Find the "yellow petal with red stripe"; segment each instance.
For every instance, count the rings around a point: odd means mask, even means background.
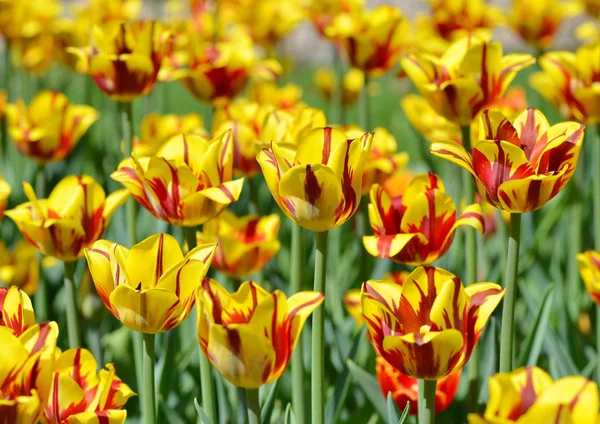
[[[295,348],[300,336],[302,330],[306,321],[313,311],[317,309],[321,305],[324,300],[324,296],[322,293],[314,292],[301,292],[293,295],[287,299],[287,307],[290,320],[291,318],[290,335],[291,342],[290,347],[290,356]]]
[[[589,250],[576,255],[579,266],[579,271],[588,292],[596,304],[600,305],[600,252]]]
[[[29,396],[17,396],[13,399],[9,400],[0,399],[0,417],[4,417],[7,424],[34,424],[38,422],[38,418],[40,411],[40,400],[37,393],[34,389]]]
[[[403,234],[372,236],[363,236],[363,244],[368,253],[375,257],[386,258],[391,258],[399,254],[409,243],[412,239],[416,237],[420,240],[425,242],[426,240],[421,233],[414,233],[410,234]]]
[[[346,143],[347,137],[345,133],[337,129],[329,127],[313,129],[299,144],[294,164],[320,164],[327,165],[332,157],[332,153],[341,145]]]
[[[500,204],[503,210],[513,213],[520,213],[529,212],[540,208],[550,200],[563,188],[566,183],[563,178],[567,171],[567,165],[561,171],[553,175],[548,176],[542,175],[529,176],[525,178],[507,181],[501,184],[498,189]]]
[[[127,411],[123,410],[105,410],[103,411],[89,411],[70,416],[67,421],[67,424],[124,424],[127,417]]]
[[[150,237],[132,247],[127,256],[126,268],[130,281],[130,285],[140,285],[140,290],[155,288],[159,280],[162,275],[173,266],[182,262],[184,257],[177,241],[173,236],[166,234],[158,234]]]
[[[471,156],[462,145],[452,140],[446,141],[437,141],[432,143],[429,150],[433,155],[449,161],[459,166],[471,174],[475,175]]]
[[[17,287],[13,286],[8,289],[4,288],[0,288],[0,325],[11,329],[16,336],[20,335],[28,328],[35,325],[35,317],[33,307],[30,299],[28,295]]]
[[[362,328],[365,324],[362,311],[361,302],[361,289],[351,289],[346,292],[342,298],[347,312],[352,318],[355,321],[358,328]]]
[[[492,283],[472,283],[465,287],[465,292],[469,298],[469,312],[471,321],[468,323],[472,328],[477,340],[489,318],[496,308],[504,296],[506,290],[501,288],[499,285]]]
[[[70,415],[85,411],[87,405],[85,393],[82,389],[69,375],[56,372],[53,374],[49,400],[44,412],[45,417],[49,422],[56,423],[64,422],[62,421]]]
[[[114,365],[109,363],[99,373],[99,389],[96,395],[97,399],[96,405],[100,411],[119,409],[122,408],[130,397],[135,396],[135,394],[127,384],[123,383],[121,379],[116,376]]]
[[[455,222],[452,228],[452,232],[460,226],[469,226],[475,229],[480,233],[483,234],[485,230],[485,221],[482,212],[481,206],[478,204],[473,204],[466,207],[463,212],[458,218]]]

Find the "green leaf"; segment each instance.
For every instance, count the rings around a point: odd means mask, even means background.
[[[392,392],[388,392],[387,401],[388,419],[388,423],[391,424],[396,424],[398,423],[400,419],[399,419],[397,407],[393,398]]]
[[[212,424],[210,420],[206,414],[203,409],[199,404],[196,397],[195,399],[194,397],[194,405],[195,407],[199,417],[202,424]]]
[[[542,346],[544,340],[549,318],[553,303],[554,291],[554,285],[548,285],[546,289],[532,325],[523,347],[517,363],[519,368],[526,365],[533,366],[537,365]]]
[[[348,359],[346,362],[351,373],[354,379],[361,382],[358,386],[364,393],[366,397],[372,404],[375,408],[376,411],[382,419],[386,419],[388,415],[386,403],[383,397],[378,383],[375,377],[356,364],[352,360]]]
[[[409,417],[410,409],[410,404],[408,401],[407,403],[400,418],[398,422],[398,424],[404,424],[408,421]]]
[[[263,424],[270,423],[275,401],[278,390],[280,379],[277,379],[271,386],[267,398],[261,408],[261,415],[262,417],[261,421]]]
[[[292,406],[289,402],[288,404],[285,413],[285,417],[284,424],[295,424],[295,418],[293,413]]]
[[[162,409],[168,423],[171,424],[186,424],[186,421],[178,414],[176,410],[168,405],[168,403],[161,398],[159,401],[159,404]]]
[[[598,362],[598,358],[599,357],[595,356],[591,358],[589,362],[583,370],[582,369],[581,375],[587,379],[591,379],[593,374],[597,367]]]

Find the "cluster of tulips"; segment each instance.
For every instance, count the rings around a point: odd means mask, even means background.
[[[429,0],[431,12],[411,22],[395,5],[372,6],[361,0],[153,0],[88,0],[72,5],[55,0],[0,0],[0,30],[6,54],[1,94],[0,213],[3,240],[0,246],[0,389],[0,424],[124,423],[138,417],[142,423],[298,423],[375,422],[432,424],[459,397],[462,404],[437,422],[594,424],[600,422],[600,364],[600,309],[588,311],[592,301],[600,306],[600,250],[600,231],[600,1],[516,0],[508,13],[481,0]],[[549,245],[568,244],[569,285],[585,284],[589,296],[575,312],[587,346],[579,352],[590,359],[586,369],[571,373],[555,359],[541,361],[543,344],[564,346],[552,330],[552,285],[539,300],[524,297],[529,279],[541,277],[535,251],[521,246],[522,216],[525,230]],[[279,42],[298,27],[333,45],[333,66],[315,69],[313,83],[329,111],[310,106],[299,85],[280,82],[295,76]],[[416,91],[393,99],[426,146],[424,165],[410,166],[405,134],[391,132],[391,122],[372,124],[378,89],[412,84]],[[590,19],[575,31],[585,42],[575,51],[550,51],[564,20],[585,13]],[[135,372],[133,382],[117,377],[117,365],[104,364],[106,340],[118,334]],[[492,30],[506,24],[536,53],[504,53],[502,43],[492,40]],[[197,100],[196,113],[176,114],[168,109],[170,92],[185,92]],[[509,87],[525,68],[538,102],[529,108],[523,88]],[[86,104],[76,104],[56,87],[74,78],[85,82],[77,94]],[[489,257],[493,240],[501,244],[496,260],[504,271],[492,275]],[[535,314],[532,322],[518,323],[519,306],[528,301]],[[565,233],[551,233],[566,209],[569,219]],[[89,151],[92,167],[73,174]],[[490,329],[486,348],[492,355],[484,358],[480,341]],[[62,288],[50,283],[56,270],[62,275]],[[519,327],[533,327],[521,344]],[[548,263],[550,275],[563,264]]]

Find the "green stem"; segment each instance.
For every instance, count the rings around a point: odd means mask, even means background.
[[[363,131],[370,131],[370,122],[368,90],[368,85],[369,81],[366,75],[365,76],[364,84],[360,92],[359,104],[360,110],[359,121],[359,125]]]
[[[74,279],[76,265],[76,261],[64,261],[64,283],[67,319],[67,324],[69,347],[74,348],[81,347],[81,342],[79,324],[79,316],[77,308],[77,296]]]
[[[436,389],[437,380],[426,380],[418,379],[418,424],[433,424],[435,421],[435,411]]]
[[[341,122],[343,113],[342,96],[343,65],[338,51],[335,45],[332,45],[333,71],[335,76],[332,94],[330,100],[328,121],[334,123]]]
[[[142,391],[143,415],[145,424],[156,424],[155,380],[154,376],[155,368],[155,334],[147,334],[143,333],[143,382]]]
[[[359,280],[361,283],[369,279],[369,254],[363,246],[363,237],[367,234],[368,222],[368,199],[363,196],[356,215],[360,259]],[[368,81],[368,77],[365,76],[364,86],[361,89],[359,101],[359,126],[365,131],[369,131],[370,126],[369,117],[369,102],[367,89]]]
[[[89,339],[88,338],[90,350],[98,363],[99,364],[104,364],[102,351],[101,340],[101,333],[99,323],[95,322],[91,322],[88,327]]]
[[[248,207],[248,211],[250,215],[255,215],[259,213],[258,192],[258,185],[256,180],[257,176],[247,178],[248,184],[249,200]]]
[[[292,404],[295,417],[297,424],[306,424],[304,389],[303,343],[301,334],[291,358],[292,386]],[[292,258],[291,269],[291,295],[296,294],[302,290],[303,270],[303,229],[298,225],[293,222],[292,227],[291,254]]]
[[[184,231],[187,244],[188,248],[188,252],[197,247],[197,243],[196,228],[194,227],[184,227]]]
[[[248,416],[248,420],[249,424],[261,424],[261,415],[259,397],[259,389],[246,389],[247,406]]]
[[[34,296],[35,315],[38,322],[43,322],[49,319],[48,309],[47,288],[47,280],[44,273],[40,272],[38,287]],[[38,198],[46,198],[46,189],[45,166],[41,164],[37,167],[36,184],[36,194]]]
[[[324,424],[324,400],[325,396],[324,367],[324,319],[325,313],[324,306],[322,305],[313,312],[312,345],[312,371],[311,380],[312,402],[312,424]],[[328,232],[316,232],[315,276],[314,279],[314,291],[325,294],[327,263],[327,242]]]
[[[594,245],[596,251],[600,251],[600,124],[597,124],[596,128],[597,132],[597,138],[593,144],[594,150],[594,154],[593,158],[594,162],[593,168],[594,178],[593,204],[594,218]],[[600,306],[596,306],[596,316],[597,324],[596,328],[597,334],[597,341],[596,339],[598,353],[600,354]],[[597,382],[600,382],[600,360],[597,369]]]
[[[514,319],[516,296],[516,288],[518,269],[518,263],[520,239],[521,214],[516,213],[512,213],[510,217],[509,234],[505,275],[505,286],[506,292],[504,297],[504,301],[502,315],[501,340],[500,345],[500,372],[505,373],[510,372],[513,368]]]

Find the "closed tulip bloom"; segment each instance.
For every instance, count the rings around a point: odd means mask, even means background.
[[[312,0],[310,3],[308,13],[310,19],[321,36],[325,36],[326,29],[334,20],[339,14],[348,14],[361,9],[364,6],[365,0]]]
[[[280,87],[275,82],[269,81],[264,81],[252,84],[249,89],[248,96],[249,99],[263,106],[270,106],[273,108],[281,110],[292,110],[306,106],[302,101],[302,88],[298,85],[289,83]]]
[[[53,256],[64,261],[72,261],[83,257],[83,250],[91,245],[102,236],[113,214],[119,206],[127,200],[128,194],[126,190],[119,190],[107,196],[101,186],[91,177],[86,175],[78,176],[71,175],[64,178],[56,185],[47,199],[37,199],[33,189],[29,183],[23,183],[23,188],[29,201],[6,212],[7,216],[14,221],[26,240],[46,255]]]
[[[364,317],[363,319],[361,304],[360,305],[361,297],[361,289],[350,289],[343,295],[342,299],[344,303],[346,310],[350,316],[355,322],[358,328],[362,328],[365,324]]]
[[[173,137],[180,134],[193,134],[208,137],[208,133],[204,130],[202,117],[198,114],[192,113],[185,115],[168,114],[162,115],[155,113],[150,113],[145,115],[141,123],[139,139],[134,139],[133,151],[134,155],[141,156],[154,156],[164,144]]]
[[[4,243],[0,241],[0,284],[7,286],[16,286],[30,296],[36,293],[39,284],[40,268],[37,249],[25,240],[19,240],[14,246],[10,252]]]
[[[102,26],[96,26],[92,28],[91,46],[83,48],[74,47],[69,50],[80,58],[79,68],[85,73],[90,75],[98,87],[104,94],[117,101],[124,102],[130,102],[149,93],[156,82],[163,58],[166,54],[169,34],[163,30],[158,22],[149,21],[145,22],[113,23]]]
[[[600,252],[589,250],[577,255],[577,262],[578,260],[580,274],[584,282],[586,288],[593,301],[600,306]]]
[[[391,282],[369,280],[363,284],[361,302],[371,341],[377,352],[396,369],[410,377],[420,379],[441,379],[461,369],[469,359],[486,322],[504,295],[504,291],[495,283],[473,283],[464,288],[460,279],[451,273],[440,268],[428,267],[417,267],[407,278],[402,285]]]
[[[597,384],[580,376],[568,376],[555,381],[543,370],[537,367],[524,367],[505,374],[496,374],[489,379],[489,388],[490,396],[484,415],[468,414],[468,424],[482,424],[513,423],[524,424],[547,423],[565,424],[586,423],[596,423],[599,418],[598,410],[600,406]]]
[[[81,138],[92,124],[98,119],[98,113],[93,107],[85,105],[75,105],[70,103],[64,94],[45,90],[36,95],[28,108],[20,98],[16,104],[9,104],[6,109],[9,134],[20,153],[41,163],[61,160],[70,154]]]
[[[106,368],[97,373],[98,366],[92,354],[87,349],[75,348],[63,352],[54,362],[49,399],[44,408],[44,414],[42,420],[45,424],[58,424],[67,423],[90,424],[102,423],[113,424],[124,424],[128,412],[121,409],[129,398],[136,394],[116,376],[113,364],[106,364]]]
[[[378,381],[382,392],[386,399],[390,393],[394,401],[400,410],[404,409],[408,402],[410,405],[410,415],[416,416],[418,409],[418,386],[417,379],[406,376],[392,366],[384,359],[380,356],[376,356],[376,372]],[[435,413],[438,414],[446,409],[453,401],[459,386],[462,369],[455,372],[437,381],[435,401]]]
[[[211,141],[192,135],[182,135],[174,137],[161,148],[156,156],[124,159],[111,177],[125,186],[140,204],[157,218],[172,225],[183,226],[196,226],[204,223],[221,213],[224,209],[239,198],[243,185],[243,179],[232,180],[233,162],[233,145],[230,132],[226,132]]]
[[[0,344],[3,350],[2,361],[0,361],[0,392],[2,396],[0,400],[0,418],[4,424],[36,424],[49,396],[52,369],[55,355],[58,326],[54,321],[31,326],[17,337],[11,329],[0,325]]]
[[[14,335],[18,337],[29,328],[35,325],[35,317],[33,308],[29,296],[17,287],[5,288],[0,287],[0,326],[10,329]]]
[[[337,227],[347,221],[357,210],[361,199],[363,170],[369,154],[373,134],[367,133],[358,138],[348,140],[344,132],[327,127],[313,130],[301,141],[297,151],[283,148],[272,142],[270,149],[264,149],[257,157],[272,195],[284,213],[297,224],[312,231],[321,232]]]
[[[134,246],[129,250],[115,243],[103,240],[97,242],[85,252],[88,264],[97,292],[108,309],[123,325],[135,331],[151,334],[167,331],[177,326],[187,318],[195,302],[194,291],[207,272],[213,257],[215,249],[215,244],[205,244],[192,249],[185,257],[175,238],[166,234],[158,234],[150,237]]]
[[[454,238],[455,230],[461,226],[468,225],[483,233],[484,223],[479,204],[468,205],[457,219],[456,207],[451,197],[446,193],[441,179],[433,173],[416,175],[411,182],[402,196],[391,197],[380,185],[374,185],[370,192],[369,217],[374,236],[363,236],[364,246],[371,255],[383,258],[390,258],[397,262],[413,265],[429,264],[443,256],[448,250]]]
[[[11,192],[11,188],[9,184],[4,179],[0,173],[0,221],[4,216],[4,211],[6,210]]]
[[[439,58],[425,54],[413,53],[401,59],[403,69],[421,93],[438,113],[448,119],[461,125],[469,125],[480,111],[493,105],[501,98],[518,71],[534,63],[535,59],[529,54],[511,54],[504,56],[502,46],[499,42],[490,42],[474,37],[460,39],[452,44],[444,54]]]
[[[398,54],[407,47],[407,41],[409,34],[409,22],[396,7],[383,5],[371,10],[360,9],[350,13],[340,14],[336,16],[330,26],[325,29],[325,34],[339,44],[347,56],[351,66],[359,69],[370,75],[379,75],[390,69],[394,64]]]
[[[259,139],[261,143],[261,147],[269,147],[269,143],[272,142],[289,149],[296,150],[310,132],[318,128],[323,128],[326,124],[326,118],[324,112],[319,109],[308,107],[303,107],[295,111],[284,111],[276,110],[272,111],[265,116],[259,134]]]
[[[270,293],[251,281],[243,283],[235,294],[231,294],[214,280],[206,278],[198,288],[196,295],[198,305],[197,320],[198,339],[201,348],[215,369],[228,381],[241,388],[256,388],[276,380],[283,374],[290,360],[305,322],[310,315],[323,301],[325,295],[315,292],[299,292],[288,298],[280,290]]]
[[[587,123],[596,123],[600,121],[600,74],[600,40],[579,47],[576,52],[554,51],[546,54],[540,58],[541,72],[534,73],[530,78],[530,84],[546,99],[557,108],[566,118]]]
[[[575,122],[564,122],[551,126],[542,113],[534,109],[528,109],[511,121],[498,111],[484,111],[480,117],[479,141],[474,142],[471,154],[461,145],[452,141],[434,143],[429,150],[436,156],[441,157],[460,166],[473,175],[479,192],[484,199],[496,207],[511,213],[520,213],[532,211],[540,208],[560,192],[567,183],[575,171],[584,134],[584,126]]]
[[[229,277],[240,278],[262,270],[269,261],[276,255],[280,248],[280,243],[277,238],[280,222],[279,215],[275,214],[263,217],[252,215],[239,217],[227,210],[217,217],[204,224],[202,231],[197,234],[198,243],[215,243],[217,247],[212,265],[216,269]]]
[[[304,11],[301,3],[294,0],[250,0],[252,1],[239,2],[246,10],[244,23],[246,24],[254,42],[259,45],[273,48],[279,40],[296,28],[305,17]]]

